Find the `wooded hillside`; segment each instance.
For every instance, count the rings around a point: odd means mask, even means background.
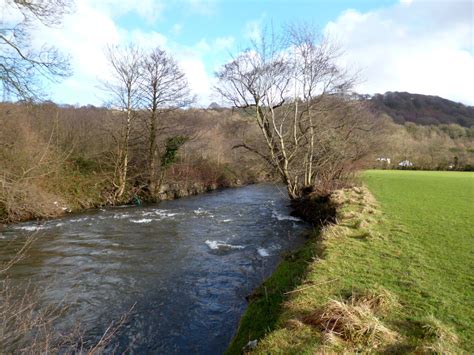
[[[403,124],[406,122],[411,122],[422,125],[457,124],[466,127],[474,126],[474,107],[464,105],[464,104],[452,101],[436,96],[423,95],[404,92],[387,92],[384,94],[377,94],[370,98],[375,110],[389,115],[396,123]]]

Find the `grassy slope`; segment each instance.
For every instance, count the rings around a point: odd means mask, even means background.
[[[302,290],[280,298],[285,300],[281,307],[269,306],[276,298],[257,297],[256,303],[251,304],[242,322],[238,333],[228,352],[239,353],[245,343],[266,333],[255,352],[265,353],[311,353],[325,348],[331,350],[355,350],[371,348],[371,344],[325,341],[320,330],[303,322],[305,317],[324,307],[332,299],[345,299],[353,293],[384,289],[396,296],[398,305],[389,312],[378,316],[383,324],[398,334],[396,343],[379,344],[380,350],[411,351],[423,349],[474,350],[474,299],[472,270],[474,252],[472,207],[474,199],[474,173],[371,171],[364,174],[363,178],[380,203],[379,207],[363,194],[345,193],[345,207],[340,210],[339,225],[330,227],[321,233],[320,242],[310,241],[300,253],[320,256],[309,263],[306,272],[297,288]],[[281,290],[271,286],[275,278],[281,282],[284,270],[279,270],[266,284],[267,292],[281,294]],[[261,311],[262,304],[278,313],[267,316],[273,321],[266,323]],[[451,341],[449,333],[455,333],[460,341]]]

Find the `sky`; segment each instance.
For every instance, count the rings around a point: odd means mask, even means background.
[[[65,17],[60,27],[35,29],[34,40],[38,43],[51,43],[70,56],[74,75],[59,83],[49,84],[52,100],[59,103],[101,105],[108,100],[99,83],[110,75],[104,52],[106,45],[134,43],[146,48],[160,47],[168,51],[177,61],[187,76],[191,89],[198,97],[197,105],[205,107],[211,102],[220,100],[213,89],[215,85],[214,72],[234,55],[248,46],[249,41],[270,25],[277,29],[289,24],[300,23],[310,24],[339,44],[344,52],[340,62],[358,73],[359,81],[355,89],[359,93],[369,94],[399,91],[436,95],[474,106],[474,2],[470,0],[352,0],[175,0],[76,0],[74,11]]]

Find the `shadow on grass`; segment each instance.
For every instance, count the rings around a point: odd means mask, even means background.
[[[324,225],[336,222],[337,204],[331,200],[330,195],[320,196],[312,194],[300,199],[292,201],[293,215],[300,217],[314,226],[314,230],[308,232],[308,239],[304,246],[297,251],[287,255],[279,265],[274,273],[248,298],[249,304],[248,308],[241,319],[239,327],[235,336],[227,349],[226,354],[241,354],[249,341],[262,338],[267,333],[275,329],[281,314],[283,302],[287,299],[286,293],[293,290],[299,286],[306,275],[311,261],[315,258],[324,258],[324,252],[321,237],[321,231]]]
[[[316,257],[321,257],[323,253],[320,237],[320,231],[315,229],[314,231],[309,233],[307,242],[299,250],[284,257],[283,261],[279,265],[276,270],[249,298],[249,305],[247,310],[242,318],[237,332],[227,349],[226,354],[241,354],[244,348],[249,341],[262,338],[267,333],[275,329],[281,313],[283,303],[288,296],[284,294],[298,287],[307,273],[307,269],[311,261]]]

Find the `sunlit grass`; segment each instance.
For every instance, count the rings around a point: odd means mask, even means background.
[[[311,239],[295,259],[308,262],[305,271],[301,271],[302,278],[293,292],[282,295],[288,288],[283,286],[286,264],[265,285],[267,293],[280,295],[270,299],[259,295],[245,316],[237,336],[229,349],[229,353],[238,353],[249,340],[260,338],[256,353],[310,353],[327,349],[335,351],[379,350],[405,352],[447,352],[470,351],[474,349],[474,278],[472,273],[474,250],[473,235],[474,173],[447,172],[367,171],[361,178],[378,201],[373,200],[369,194],[357,189],[345,192],[338,197],[345,205],[339,212],[339,225],[323,229],[320,239]],[[379,312],[369,306],[363,305],[362,309],[352,301],[357,295],[370,293],[394,300],[392,309]],[[370,337],[375,326],[391,335],[376,342]],[[345,328],[330,329],[332,319],[352,319]],[[335,304],[339,305],[337,315],[328,314]],[[361,316],[372,321],[366,324],[360,322]],[[272,286],[276,282],[280,283],[278,289]],[[320,256],[311,260],[311,255]]]
[[[474,349],[474,173],[465,172],[368,171],[362,177],[381,204],[382,209],[386,214],[387,225],[394,233],[391,239],[397,239],[400,244],[400,251],[406,255],[403,264],[407,277],[414,283],[416,287],[400,287],[399,292],[409,304],[408,318],[418,319],[425,314],[430,314],[454,328],[467,349]],[[398,225],[404,231],[396,231]]]

